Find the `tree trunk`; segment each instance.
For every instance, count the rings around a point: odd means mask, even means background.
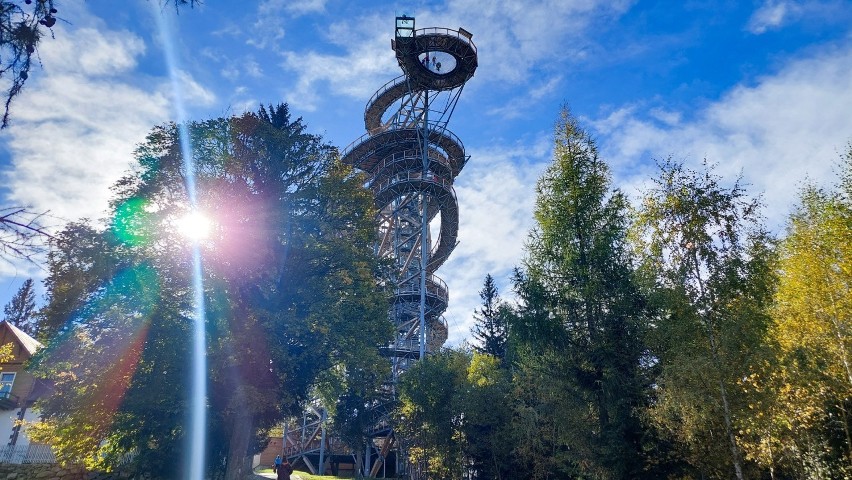
[[[724,381],[722,363],[719,357],[719,351],[713,327],[712,310],[703,314],[713,361],[719,376],[720,397],[722,402],[724,422],[728,438],[730,443],[730,447],[735,474],[738,480],[744,480],[742,468],[740,451],[733,428],[732,421],[732,417],[727,392]],[[691,252],[696,279],[698,284],[701,297],[705,297],[709,299],[709,304],[715,306],[716,300],[712,290],[706,290],[703,280],[696,251],[693,249]]]
[[[224,480],[242,480],[251,473],[251,460],[247,453],[253,429],[253,423],[250,414],[244,409],[238,409],[235,415],[231,431],[231,435],[228,453],[226,474]]]
[[[740,453],[735,434],[732,425],[730,409],[727,396],[727,392],[723,381],[720,379],[719,383],[724,412],[724,419],[727,432],[730,441],[730,445],[736,477],[738,480],[742,480],[744,479],[740,457]]]
[[[361,479],[364,477],[363,472],[364,467],[363,452],[365,450],[365,446],[361,446],[356,449],[355,470],[355,479]]]

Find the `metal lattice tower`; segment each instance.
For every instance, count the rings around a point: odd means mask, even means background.
[[[395,287],[389,314],[396,328],[396,338],[382,350],[392,360],[393,374],[390,385],[394,389],[399,376],[416,360],[440,348],[447,339],[448,331],[443,315],[448,305],[448,288],[435,272],[447,259],[457,243],[458,205],[452,183],[468,160],[462,142],[446,128],[465,83],[472,77],[477,67],[477,53],[469,32],[462,29],[431,28],[416,30],[414,17],[396,17],[396,30],[392,45],[403,74],[382,86],[368,101],[364,116],[367,133],[356,140],[342,152],[342,161],[367,173],[378,211],[376,253],[396,266]],[[311,472],[322,473],[326,460],[347,458],[337,440],[326,436],[325,421],[327,412],[321,404],[308,405],[299,424],[284,429],[283,450],[285,458],[303,463]],[[364,468],[372,476],[398,475],[405,467],[402,460],[403,450],[394,437],[391,416],[393,403],[372,406],[375,422],[367,433],[373,438],[365,453]]]
[[[392,359],[394,380],[415,360],[438,349],[447,340],[448,330],[443,315],[448,303],[448,287],[435,273],[456,246],[458,227],[458,205],[452,183],[468,160],[461,140],[446,128],[465,83],[473,76],[477,66],[477,53],[469,32],[462,29],[430,28],[415,30],[415,18],[403,16],[396,18],[396,30],[392,45],[403,74],[382,86],[367,103],[364,116],[367,133],[353,142],[342,154],[343,161],[367,172],[378,210],[377,254],[392,261],[397,268],[396,286],[389,315],[396,327],[396,338],[384,351]]]

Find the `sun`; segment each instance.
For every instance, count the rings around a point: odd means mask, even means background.
[[[179,218],[174,223],[178,232],[184,237],[193,242],[200,242],[209,238],[212,230],[213,224],[209,217],[198,211],[194,210]]]

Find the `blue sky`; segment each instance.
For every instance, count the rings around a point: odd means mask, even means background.
[[[364,133],[363,107],[375,90],[401,73],[390,48],[395,14],[415,15],[418,28],[435,26],[470,30],[479,52],[479,69],[465,88],[448,127],[463,140],[471,159],[455,182],[460,208],[459,247],[438,273],[449,284],[451,299],[446,315],[453,345],[466,339],[485,273],[493,274],[506,297],[511,268],[519,263],[531,219],[535,181],[549,161],[553,126],[561,106],[566,103],[596,139],[603,157],[611,164],[615,185],[635,197],[655,172],[654,160],[670,157],[696,165],[706,158],[731,182],[741,173],[754,194],[763,194],[768,224],[779,233],[802,180],[831,183],[835,163],[852,138],[852,5],[847,1],[695,1],[563,0],[559,1],[467,0],[397,2],[324,0],[208,0],[193,9],[159,9],[154,0],[61,0],[54,40],[46,37],[39,50],[42,66],[33,71],[24,92],[13,104],[12,125],[0,134],[0,205],[27,205],[65,219],[102,218],[113,182],[131,167],[133,148],[155,124],[178,118],[171,73],[181,86],[183,104],[189,118],[201,119],[255,109],[258,105],[286,101],[314,132],[342,148]],[[0,304],[5,304],[25,278],[45,275],[30,265],[0,264]],[[164,44],[173,49],[176,71],[167,66]]]

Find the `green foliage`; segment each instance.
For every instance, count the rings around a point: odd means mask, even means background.
[[[763,227],[759,202],[750,198],[738,181],[726,188],[708,165],[694,171],[670,160],[660,165],[660,175],[637,211],[628,210],[624,196],[610,188],[607,166],[599,159],[594,144],[566,111],[558,125],[554,161],[537,186],[536,227],[530,236],[523,268],[516,269],[514,281],[519,303],[513,307],[503,304],[509,324],[506,362],[482,353],[449,352],[422,361],[404,378],[399,414],[404,438],[411,438],[415,472],[429,478],[451,478],[463,464],[480,478],[533,478],[849,478],[852,447],[850,423],[852,376],[849,364],[852,268],[852,149],[845,155],[839,185],[830,192],[807,186],[780,247]],[[477,333],[486,332],[499,303],[491,277],[486,277]],[[487,348],[487,335],[481,335],[479,350]]]
[[[462,399],[467,386],[467,373],[470,360],[466,352],[446,350],[417,362],[401,379],[398,386],[399,404],[396,416],[399,435],[407,441],[410,466],[417,474],[426,478],[448,480],[461,478],[464,470],[464,440]]]
[[[0,363],[4,363],[11,362],[15,357],[13,349],[14,344],[10,342],[0,346]]]
[[[516,269],[514,281],[519,303],[510,306],[499,301],[489,276],[481,293],[484,307],[476,312],[479,332],[489,332],[488,319],[503,307],[509,323],[505,361],[488,354],[453,351],[425,359],[408,373],[400,390],[402,437],[411,438],[415,472],[425,478],[451,478],[464,466],[480,478],[798,478],[809,479],[850,478],[852,453],[852,376],[849,357],[852,329],[852,146],[844,158],[838,184],[833,190],[805,187],[784,239],[778,244],[763,228],[759,202],[749,197],[739,181],[727,188],[709,165],[693,171],[674,161],[663,162],[654,188],[645,193],[640,209],[628,210],[624,196],[610,188],[607,166],[598,158],[594,144],[566,111],[557,127],[555,158],[537,186],[536,227],[529,239],[523,267]],[[487,335],[482,335],[478,351],[487,349]]]
[[[748,425],[763,441],[748,444],[749,454],[766,466],[802,478],[844,478],[850,474],[849,468],[852,451],[850,414],[852,390],[849,350],[852,343],[852,187],[852,148],[841,163],[840,183],[830,192],[809,185],[802,189],[798,205],[790,217],[786,236],[781,243],[779,266],[780,277],[773,312],[774,321],[768,336],[776,347],[776,356],[758,373],[751,377],[748,386],[765,395]]]
[[[474,316],[475,324],[471,332],[473,337],[478,343],[474,348],[477,352],[489,354],[502,359],[506,357],[508,338],[508,325],[509,309],[502,302],[492,276],[488,273],[485,278],[483,288],[479,293],[482,302],[482,308],[475,311]]]
[[[595,144],[566,109],[557,124],[553,161],[537,184],[536,225],[528,241],[523,271],[517,271],[515,283],[521,303],[516,321],[510,327],[517,352],[515,385],[524,384],[524,390],[516,393],[514,406],[520,432],[518,456],[530,465],[531,478],[547,478],[551,475],[585,475],[596,478],[637,478],[644,468],[639,443],[643,432],[636,411],[642,406],[647,383],[641,368],[643,317],[643,300],[634,284],[627,240],[627,200],[618,190],[612,190],[609,169],[599,157]]]
[[[659,363],[657,399],[649,413],[655,424],[685,450],[682,455],[703,473],[722,477],[733,470],[739,479],[745,476],[738,436],[740,422],[748,416],[748,397],[739,384],[765,356],[764,336],[769,320],[768,313],[774,282],[772,267],[774,255],[772,240],[762,227],[758,202],[749,199],[738,181],[732,188],[725,188],[707,165],[703,171],[693,171],[671,161],[661,164],[661,175],[653,189],[646,193],[638,216],[636,237],[646,276],[654,279],[653,294],[657,313],[652,346]]]
[[[480,478],[513,479],[516,464],[513,450],[516,445],[513,429],[513,411],[511,407],[512,384],[510,371],[503,367],[501,360],[493,355],[448,349],[416,363],[401,379],[398,390],[399,400],[395,413],[398,435],[405,443],[409,455],[410,469],[421,478],[446,479],[461,478],[464,470],[474,470]]]
[[[465,453],[471,468],[482,478],[509,479],[516,475],[516,465],[512,451],[516,444],[512,423],[511,395],[512,391],[511,373],[503,367],[503,363],[500,358],[489,354],[473,353],[467,372],[467,384],[465,393],[461,401],[464,418],[462,429],[465,441]]]
[[[373,252],[372,197],[363,187],[363,179],[336,161],[336,150],[307,132],[300,118],[293,121],[285,104],[234,117],[191,123],[186,127],[193,149],[198,208],[215,220],[212,236],[201,244],[207,329],[209,463],[212,474],[242,475],[247,455],[264,447],[264,434],[286,415],[297,412],[318,377],[326,371],[342,371],[352,389],[371,389],[388,368],[375,347],[390,338],[392,328],[386,317],[386,301]],[[84,224],[73,224],[58,235],[50,259],[44,335],[51,342],[35,362],[37,374],[56,383],[57,392],[40,406],[46,422],[36,429],[51,437],[60,457],[72,461],[84,460],[110,469],[125,452],[135,449],[137,469],[172,479],[180,474],[188,420],[189,350],[193,319],[192,246],[177,234],[175,223],[191,209],[177,125],[157,126],[137,150],[138,170],[116,183],[109,228],[102,232]]]

